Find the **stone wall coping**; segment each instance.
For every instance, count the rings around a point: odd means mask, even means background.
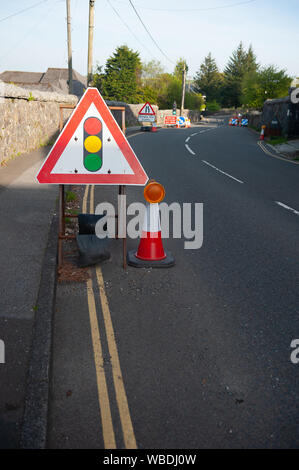
[[[37,90],[33,88],[32,90],[25,88],[20,87],[13,84],[8,84],[0,81],[0,98],[4,98],[32,100],[36,101],[45,102],[54,102],[72,104],[77,104],[78,100],[77,96],[73,95],[68,95],[60,93],[54,92],[46,92]]]

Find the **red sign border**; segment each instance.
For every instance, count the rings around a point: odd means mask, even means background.
[[[155,116],[156,114],[151,105],[149,102],[146,102],[142,108],[139,112],[138,115],[149,116]],[[143,109],[148,105],[149,105],[152,111],[152,113],[142,113]]]
[[[99,92],[96,88],[88,88],[82,97],[48,155],[37,176],[38,183],[55,184],[72,184],[135,185],[140,185],[144,186],[148,180],[148,176],[128,143],[126,138],[114,118]],[[50,174],[74,134],[87,111],[93,102],[127,161],[134,173],[129,175],[117,174],[112,175],[106,174],[71,174],[67,173],[55,174]]]

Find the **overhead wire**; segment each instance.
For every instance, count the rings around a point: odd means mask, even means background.
[[[42,19],[38,19],[38,20],[34,25],[30,25],[30,27],[22,37],[22,38],[15,43],[11,48],[2,55],[0,57],[0,61],[13,51],[13,52],[23,45],[28,36],[32,35],[32,34],[37,32],[44,21],[48,19],[49,15],[53,10],[57,3],[60,3],[60,0],[58,0],[55,2],[50,4],[48,9],[47,14],[44,15]]]
[[[121,21],[126,27],[134,37],[139,44],[156,60],[158,59],[152,54],[152,53],[140,40],[121,16],[111,3],[110,0],[106,0],[107,2],[110,6]]]
[[[139,5],[138,6],[139,9],[155,11],[164,12],[185,12],[204,11],[208,11],[222,9],[230,8],[238,6],[240,6],[252,3],[258,1],[256,0],[244,0],[246,1],[237,2],[229,4],[219,6],[203,8],[158,8],[150,7]],[[125,3],[125,2],[117,0],[114,0],[120,3]]]
[[[153,42],[159,50],[164,57],[170,62],[173,64],[175,64],[164,52],[160,47],[144,23],[138,12],[135,7],[132,1],[133,0],[129,0],[130,3],[134,11],[144,28],[147,33]]]
[[[39,2],[26,8],[12,14],[8,16],[1,19],[0,18],[0,22],[2,22],[8,19],[18,15],[36,7],[50,0],[43,0]]]

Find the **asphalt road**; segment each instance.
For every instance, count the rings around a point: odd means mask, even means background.
[[[111,241],[111,260],[101,267],[108,304],[103,303],[103,286],[92,269],[95,319],[91,320],[90,293],[85,284],[58,285],[55,323],[53,369],[48,446],[52,448],[103,448],[109,442],[103,409],[105,390],[96,386],[105,371],[109,407],[116,448],[128,447],[132,425],[136,446],[144,448],[299,448],[298,390],[299,364],[291,363],[291,341],[299,337],[298,307],[299,303],[298,275],[299,243],[298,235],[299,219],[299,166],[267,155],[257,146],[257,135],[247,129],[224,126],[201,126],[182,130],[160,130],[157,134],[141,133],[130,138],[130,142],[150,177],[166,185],[166,202],[202,202],[204,206],[203,231],[205,240],[199,250],[185,250],[183,239],[166,239],[163,245],[175,255],[176,266],[167,270],[121,268],[121,241]],[[115,189],[95,187],[95,202],[115,201]],[[102,367],[98,366],[95,350],[94,321],[98,324],[102,347]],[[128,203],[143,200],[141,188],[128,188]],[[115,339],[121,371],[117,369],[116,354],[112,347]],[[125,396],[129,408],[122,413],[120,403]],[[137,240],[128,240],[128,249],[137,248]],[[114,331],[107,326],[107,315],[111,316]],[[124,389],[119,391],[115,370]]]

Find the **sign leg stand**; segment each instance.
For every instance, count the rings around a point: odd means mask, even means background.
[[[126,230],[126,205],[125,207],[121,207],[118,216],[118,224],[121,228],[121,232],[120,234],[118,230],[118,237],[119,235],[122,237],[123,241],[123,267],[126,271],[127,263],[126,259],[127,251],[127,244],[126,235],[127,237]],[[119,188],[119,195],[121,195],[125,196],[125,192],[126,186],[124,185],[120,185]],[[125,211],[124,215],[123,211]]]
[[[126,214],[125,216],[125,236],[123,239],[123,267],[125,271],[127,267],[127,235],[126,230],[127,232],[126,221]],[[126,193],[126,186],[122,186],[123,190],[123,195],[127,194]],[[126,211],[126,206],[125,209]]]
[[[58,246],[58,269],[62,267],[63,261],[63,251],[62,247],[63,239],[65,235],[65,208],[64,189],[64,185],[59,185],[59,225]]]

